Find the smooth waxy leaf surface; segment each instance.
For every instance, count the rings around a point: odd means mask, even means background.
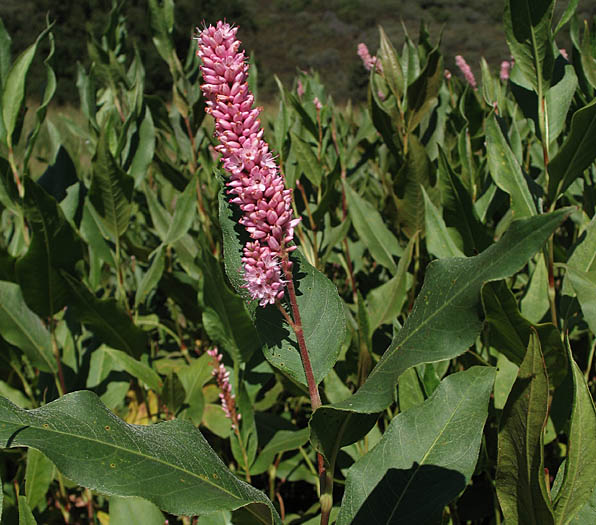
[[[498,458],[496,480],[497,493],[503,513],[507,522],[542,525],[554,524],[554,518],[550,498],[547,492],[544,473],[543,446],[543,431],[548,413],[548,377],[537,334],[534,333],[530,338],[526,356],[520,367],[518,375],[503,411],[498,441]]]
[[[79,484],[110,495],[143,497],[167,512],[180,515],[193,515],[223,510],[234,510],[244,506],[253,515],[254,523],[280,523],[276,512],[264,495],[232,474],[213,451],[198,430],[189,422],[174,420],[150,426],[130,425],[121,420],[102,405],[97,396],[89,391],[80,391],[65,396],[38,409],[26,411],[0,397],[0,442],[3,447],[27,446],[38,449],[50,458],[62,473]]]
[[[311,419],[311,437],[319,449],[329,454],[337,447],[337,443],[348,444],[362,435],[367,426],[345,422],[351,417],[350,413],[370,414],[384,410],[394,399],[395,386],[400,375],[408,368],[422,363],[439,361],[452,358],[464,352],[474,341],[480,332],[482,323],[479,313],[481,287],[485,282],[504,278],[519,270],[543,244],[550,234],[570,212],[564,209],[553,213],[513,222],[509,229],[499,241],[477,256],[468,258],[453,258],[434,261],[428,267],[424,284],[414,304],[411,314],[363,385],[354,395],[339,403],[318,409]]]
[[[440,514],[444,506],[457,496],[472,476],[476,464],[483,429],[488,413],[488,402],[494,379],[494,369],[487,367],[476,367],[448,376],[426,402],[394,418],[378,444],[350,468],[347,475],[345,493],[337,523],[342,525],[363,523],[398,524],[427,523]]]

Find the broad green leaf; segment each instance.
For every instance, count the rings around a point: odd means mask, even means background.
[[[272,438],[266,445],[260,453],[251,467],[250,471],[251,475],[257,475],[265,472],[270,465],[272,465],[276,455],[282,452],[294,450],[303,445],[308,441],[308,427],[300,430],[278,430]]]
[[[442,216],[441,212],[437,209],[428,196],[423,186],[420,187],[424,198],[424,212],[426,231],[426,242],[427,248],[430,254],[438,258],[457,257],[463,257],[464,255],[453,239],[447,228]]]
[[[415,368],[411,368],[402,373],[398,380],[398,397],[400,414],[411,408],[422,404],[425,399],[424,392]]]
[[[28,308],[24,300],[20,287],[15,283],[0,281],[0,335],[8,342],[21,350],[30,360],[34,366],[45,372],[57,372],[57,365],[52,350],[50,334],[38,316]]]
[[[309,264],[298,249],[292,257],[294,282],[304,335],[316,383],[320,383],[336,363],[345,337],[346,327],[346,320],[343,303],[334,284],[323,274]],[[256,324],[261,340],[265,342],[264,353],[270,364],[279,369],[301,384],[306,385],[307,383],[294,332],[283,318],[281,313],[273,306],[258,308],[256,315]]]
[[[165,520],[163,515],[157,506],[153,503],[145,499],[136,497],[127,497],[111,496],[109,500],[109,525],[163,525]]]
[[[88,326],[91,331],[98,337],[99,341],[113,348],[123,350],[128,354],[137,357],[144,353],[148,347],[145,333],[135,325],[128,315],[113,298],[99,299],[82,283],[70,275],[62,273],[70,289],[70,304],[75,317],[82,323]]]
[[[298,160],[298,165],[304,174],[315,187],[319,187],[321,185],[322,177],[322,165],[313,152],[313,146],[305,141],[293,132],[291,132],[291,142],[292,146],[295,150],[295,155]]]
[[[596,334],[596,270],[586,272],[567,266],[567,274],[576,293],[585,319],[593,334]]]
[[[38,409],[25,411],[0,397],[0,444],[4,447],[30,447],[38,449],[50,459],[64,475],[81,485],[108,495],[144,497],[166,512],[178,515],[193,515],[244,507],[252,514],[254,523],[281,523],[270,502],[261,492],[240,480],[227,469],[198,430],[189,422],[174,420],[147,426],[127,424],[103,406],[95,394],[86,390],[68,394]]]
[[[413,236],[410,240],[403,254],[400,258],[395,276],[385,283],[369,292],[367,298],[371,335],[381,325],[387,323],[392,323],[394,319],[398,316],[407,297],[408,279],[408,274],[407,270],[411,261],[413,249],[417,236]]]
[[[494,405],[496,410],[503,410],[518,373],[519,367],[510,361],[503,353],[499,353],[497,360],[497,369],[494,388]]]
[[[19,525],[37,525],[37,521],[36,521],[31,509],[25,496],[18,495],[18,500]]]
[[[173,0],[167,0],[162,4],[157,0],[149,0],[149,6],[150,22],[153,42],[157,50],[164,61],[169,62],[174,51],[174,45],[172,37],[172,33],[174,22],[174,4]]]
[[[536,207],[521,168],[498,124],[497,118],[494,114],[486,120],[486,133],[488,165],[491,176],[497,186],[510,195],[512,209],[515,218],[519,218],[536,215]]]
[[[373,67],[370,72],[368,92],[368,107],[372,123],[395,158],[400,159],[400,149],[397,144],[396,130],[394,128],[394,120],[389,112],[378,97],[379,85],[378,75]]]
[[[0,19],[0,91],[2,90],[11,64],[11,44],[12,40],[6,29],[1,17]]]
[[[25,94],[25,88],[27,75],[32,62],[40,42],[52,26],[48,26],[40,33],[35,42],[19,55],[10,68],[6,76],[0,106],[2,114],[2,119],[6,135],[5,137],[0,136],[0,140],[4,140],[9,147],[12,148],[12,135],[16,128]]]
[[[435,170],[422,143],[415,135],[410,135],[409,140],[409,147],[405,162],[400,169],[394,184],[397,196],[398,220],[404,232],[410,239],[417,231],[423,238],[425,230],[425,207],[422,189],[423,187],[433,203],[438,201],[438,186],[434,185],[435,177]]]
[[[562,27],[573,17],[578,6],[579,0],[570,0],[567,5],[567,6],[560,19],[553,33],[555,36],[559,32]]]
[[[27,501],[31,509],[35,509],[39,503],[45,500],[45,496],[54,477],[54,464],[36,449],[29,449],[27,453],[27,461],[25,475],[25,492]]]
[[[593,488],[591,496],[588,502],[580,509],[578,513],[573,520],[569,522],[569,525],[584,525],[588,523],[596,522],[596,490]]]
[[[145,297],[156,287],[164,271],[165,265],[165,246],[162,244],[157,250],[154,255],[151,264],[143,277],[135,294],[135,306],[137,306],[144,301]]]
[[[112,368],[125,371],[145,384],[160,394],[162,388],[162,381],[158,374],[150,367],[146,364],[140,361],[135,359],[123,351],[117,350],[103,345],[94,352],[102,352],[111,358],[111,362]]]
[[[397,239],[384,223],[381,215],[370,203],[358,195],[348,184],[344,184],[345,191],[349,214],[355,229],[359,237],[366,246],[374,259],[395,274],[397,267],[392,256],[402,254]]]
[[[548,120],[548,139],[551,144],[556,140],[563,130],[566,124],[569,109],[575,93],[578,84],[578,80],[572,65],[567,63],[564,67],[564,74],[561,80],[546,92],[545,102],[547,110]]]
[[[551,27],[555,0],[506,0],[505,6],[504,21],[505,34],[510,51],[515,60],[515,64],[522,72],[537,93],[545,92],[551,78],[554,61],[552,28]]]
[[[134,180],[131,176],[126,174],[118,164],[110,151],[109,144],[109,129],[104,129],[99,139],[95,156],[93,160],[93,175],[89,195],[89,199],[102,220],[103,225],[108,232],[112,241],[117,242],[119,238],[127,229],[130,217]]]
[[[199,183],[197,177],[192,177],[189,181],[183,193],[180,194],[177,199],[173,217],[164,241],[165,245],[174,243],[183,237],[187,233],[191,226],[196,214],[197,198],[198,185]]]
[[[25,196],[24,201],[25,215],[32,233],[30,245],[26,254],[17,260],[15,270],[25,299],[30,308],[43,317],[52,316],[68,303],[68,289],[59,270],[73,272],[76,261],[82,258],[82,243],[77,233],[66,219],[57,201],[30,178],[24,178]]]
[[[545,481],[543,453],[543,431],[548,414],[548,399],[549,395],[548,378],[537,334],[533,333],[530,338],[526,356],[520,367],[518,374],[507,403],[504,408],[498,437],[498,458],[496,478],[496,490],[505,519],[512,523],[543,525],[554,524],[553,512]]]
[[[583,374],[573,359],[570,348],[568,346],[570,364],[572,369],[574,392],[570,426],[568,436],[568,451],[564,466],[564,476],[561,487],[554,501],[555,524],[562,525],[568,523],[580,510],[589,501],[596,482],[596,442],[593,438],[596,434],[596,411],[590,391],[585,381]]]
[[[423,363],[440,361],[458,356],[473,344],[481,329],[482,323],[479,313],[481,287],[486,282],[504,278],[520,270],[568,214],[569,210],[564,209],[553,213],[515,221],[499,241],[477,256],[468,258],[456,258],[436,260],[428,266],[423,286],[403,327],[395,336],[390,346],[370,374],[362,387],[352,396],[342,402],[319,408],[313,415],[310,422],[311,436],[317,448],[327,454],[339,445],[346,445],[363,436],[367,428],[365,422],[375,421],[369,416],[383,410],[393,402],[396,382],[401,374],[410,367]],[[355,414],[369,414],[362,418]]]
[[[399,100],[403,96],[404,82],[403,73],[397,52],[381,26],[379,26],[380,40],[379,56],[382,64],[384,77],[395,97]]]
[[[596,217],[593,218],[579,233],[578,239],[572,253],[567,262],[567,266],[581,271],[588,272],[596,270]],[[563,295],[574,295],[574,291],[570,283],[570,279],[566,273],[563,282],[562,291]]]
[[[590,166],[596,157],[596,152],[593,146],[593,140],[596,135],[596,99],[574,113],[571,122],[569,134],[560,149],[549,164],[548,169],[549,174],[548,195],[550,201],[554,202],[577,178],[581,176],[584,170]]]
[[[494,369],[487,367],[474,367],[469,370],[448,376],[426,402],[399,415],[392,420],[379,443],[349,469],[341,508],[337,525],[381,523],[402,524],[429,523],[441,516],[443,508],[463,490],[474,472],[488,410],[488,403],[494,379]]]

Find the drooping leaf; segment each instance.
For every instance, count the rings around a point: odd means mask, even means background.
[[[548,377],[537,334],[535,332],[530,338],[526,356],[520,367],[518,375],[503,411],[498,442],[498,458],[496,480],[496,490],[505,519],[513,523],[544,525],[554,524],[554,516],[545,481],[543,451],[543,431],[548,413]]]
[[[365,424],[375,420],[370,415],[381,411],[393,401],[397,379],[407,368],[423,363],[434,362],[452,358],[464,352],[474,341],[480,332],[482,323],[479,316],[480,290],[485,282],[504,278],[519,270],[542,245],[554,230],[568,214],[569,210],[564,210],[513,222],[505,234],[499,241],[477,256],[468,258],[455,258],[433,261],[428,267],[423,286],[403,327],[395,336],[390,346],[370,374],[364,384],[354,395],[343,401],[316,410],[310,422],[311,438],[319,449],[327,454],[340,444],[348,444],[363,436],[368,428]]]
[[[485,422],[488,414],[488,402],[494,379],[494,369],[486,367],[476,367],[448,376],[429,399],[421,405],[412,408],[394,418],[378,444],[350,468],[347,475],[345,491],[337,525],[378,523],[397,524],[427,523],[440,516],[443,508],[461,492],[474,472]]]
[[[165,246],[161,244],[154,255],[151,263],[147,271],[144,275],[135,294],[135,306],[137,306],[144,301],[145,297],[156,287],[165,269]]]
[[[192,515],[224,510],[234,510],[244,506],[252,515],[255,523],[280,523],[279,517],[270,502],[261,492],[240,480],[228,470],[197,429],[189,422],[174,420],[147,426],[128,424],[118,418],[101,404],[97,396],[88,391],[70,393],[38,409],[25,411],[0,397],[0,443],[3,448],[23,446],[36,448],[46,455],[64,475],[81,485],[109,495],[144,497],[167,512],[179,515]]]
[[[25,475],[25,492],[27,501],[31,509],[35,509],[45,498],[45,496],[54,477],[54,464],[36,449],[30,448],[27,453],[27,461]]]
[[[257,475],[265,472],[270,465],[272,465],[276,455],[282,452],[294,450],[303,445],[308,441],[308,428],[298,430],[278,430],[266,445],[257,457],[250,470],[251,475]]]
[[[0,281],[0,334],[6,341],[20,349],[30,360],[33,365],[45,372],[57,372],[57,365],[52,350],[50,334],[36,314],[30,310],[24,300],[20,287],[15,283]]]

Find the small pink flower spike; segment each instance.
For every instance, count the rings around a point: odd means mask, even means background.
[[[262,108],[254,107],[254,97],[248,87],[248,67],[240,41],[236,39],[237,28],[219,20],[216,26],[209,26],[198,33],[198,53],[202,61],[201,69],[203,80],[201,87],[206,100],[206,110],[215,120],[215,135],[220,143],[215,149],[222,155],[223,167],[230,175],[227,185],[229,194],[233,196],[231,202],[239,206],[244,214],[239,221],[253,240],[245,245],[243,258],[245,286],[252,298],[258,300],[261,306],[274,303],[283,297],[285,281],[281,277],[292,265],[287,254],[296,248],[290,245],[295,227],[301,219],[293,219],[291,190],[287,189],[267,144],[263,139],[263,131],[259,117]]]
[[[477,86],[475,78],[473,73],[470,67],[465,60],[461,55],[456,55],[455,60],[456,64],[463,74],[467,82],[472,88],[476,90]]]
[[[507,81],[509,78],[512,65],[510,61],[506,60],[501,62],[500,75],[500,79],[503,81]]]
[[[320,111],[322,108],[323,107],[321,103],[318,98],[319,97],[314,97],[313,102],[314,104],[316,109]]]
[[[444,77],[448,82],[451,79],[452,75],[452,74],[449,69],[445,69],[444,72]]]
[[[301,97],[304,95],[305,91],[302,83],[300,79],[298,79],[297,88],[297,94],[300,98]]]
[[[219,398],[220,398],[222,408],[227,418],[232,421],[232,430],[238,430],[238,423],[242,416],[236,412],[235,397],[231,390],[231,385],[229,381],[229,374],[222,362],[223,355],[219,353],[217,348],[214,348],[206,352],[212,359],[211,365],[213,366],[212,374],[215,378],[220,390]]]
[[[382,65],[376,56],[371,56],[371,55],[365,43],[359,43],[357,49],[357,53],[361,59],[366,70],[370,72],[375,65],[377,73],[382,73]]]

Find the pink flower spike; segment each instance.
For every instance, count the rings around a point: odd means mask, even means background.
[[[506,81],[509,79],[510,71],[512,65],[510,61],[502,61],[501,64],[500,74],[500,78],[502,81]]]
[[[225,366],[221,363],[223,355],[219,353],[217,347],[207,351],[208,355],[213,358],[211,365],[213,367],[212,374],[215,378],[218,386],[220,390],[219,397],[221,401],[221,405],[226,417],[232,421],[232,429],[234,430],[238,429],[238,422],[242,416],[236,412],[235,399],[235,395],[231,393],[231,385],[229,381],[230,373],[226,370]]]
[[[248,66],[240,42],[236,38],[237,28],[219,20],[215,27],[209,26],[198,33],[198,55],[202,61],[201,69],[203,77],[202,91],[206,100],[206,112],[215,118],[215,135],[220,143],[215,149],[222,157],[223,168],[230,174],[227,184],[227,193],[232,195],[231,202],[240,206],[243,214],[239,221],[245,228],[252,240],[244,248],[244,285],[253,299],[257,300],[261,306],[274,303],[283,297],[284,283],[281,275],[291,266],[288,256],[293,247],[288,245],[293,242],[292,193],[288,190],[266,142],[262,139],[263,131],[259,117],[262,108],[253,107],[254,97],[248,87]],[[299,94],[303,87],[298,83]]]
[[[460,70],[463,74],[468,84],[475,90],[477,89],[476,81],[473,73],[470,67],[465,60],[461,55],[456,55],[455,60],[456,64]]]

